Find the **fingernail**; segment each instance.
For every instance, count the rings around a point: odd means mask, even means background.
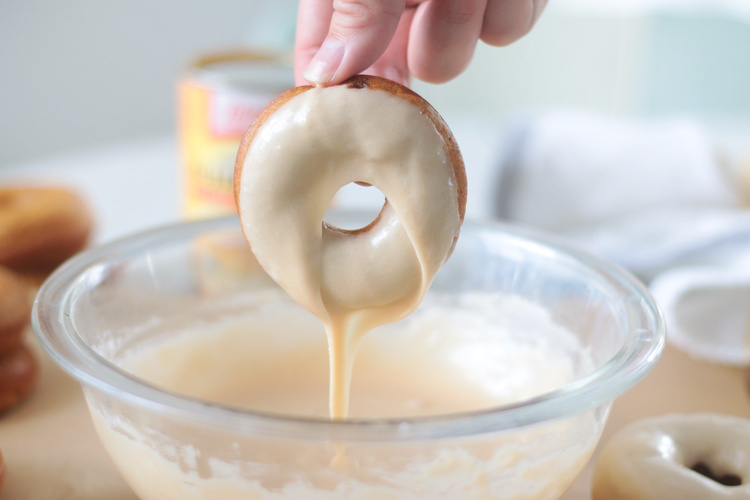
[[[310,83],[320,84],[329,82],[333,77],[344,57],[345,47],[340,41],[334,38],[327,38],[309,64],[303,75]]]

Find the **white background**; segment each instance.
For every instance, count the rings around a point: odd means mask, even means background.
[[[174,135],[175,85],[187,64],[199,54],[246,44],[289,48],[293,40],[296,0],[140,0],[118,1],[72,0],[5,0],[0,3],[0,168],[39,158],[125,142]],[[527,38],[503,50],[480,45],[469,71],[450,84],[433,87],[415,82],[415,87],[442,112],[480,113],[501,120],[522,112],[559,107],[587,108],[616,114],[639,115],[690,114],[718,123],[746,120],[750,112],[750,6],[746,0],[553,0],[536,28]]]

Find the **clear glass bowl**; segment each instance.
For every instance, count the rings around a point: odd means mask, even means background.
[[[33,323],[36,334],[53,359],[80,381],[99,436],[126,480],[142,500],[229,499],[504,499],[559,499],[585,465],[600,436],[613,400],[640,380],[650,370],[663,349],[666,329],[649,292],[635,279],[617,267],[535,232],[493,223],[466,223],[452,258],[438,276],[429,294],[464,296],[478,292],[517,296],[543,309],[555,323],[573,333],[586,349],[570,356],[593,360],[589,367],[575,359],[576,379],[562,387],[520,402],[471,412],[405,419],[330,421],[322,418],[282,416],[213,403],[159,388],[129,373],[120,363],[130,352],[149,341],[247,312],[246,297],[276,286],[231,247],[241,240],[238,221],[233,217],[180,224],[134,236],[81,254],[64,265],[44,284],[35,303]],[[357,227],[361,214],[342,212],[329,215],[341,227]]]

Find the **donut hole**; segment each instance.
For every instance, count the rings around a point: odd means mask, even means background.
[[[743,484],[743,479],[739,475],[731,473],[718,473],[714,470],[704,461],[699,461],[690,467],[691,470],[725,486],[738,486]]]
[[[385,202],[385,196],[380,190],[371,185],[365,185],[352,182],[341,187],[335,195],[331,204],[324,217],[324,221],[331,226],[344,230],[354,231],[366,227],[376,219],[381,211]],[[358,224],[351,220],[342,220],[336,217],[332,210],[338,210],[340,209],[355,210],[362,214],[365,224]]]

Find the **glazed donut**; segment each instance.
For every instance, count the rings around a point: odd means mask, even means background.
[[[23,333],[30,321],[31,307],[29,288],[21,278],[11,271],[0,266],[0,357],[16,348],[22,341]]]
[[[32,351],[26,346],[22,344],[0,357],[0,412],[4,412],[16,406],[26,398],[35,389],[39,374],[38,363]]]
[[[66,189],[35,187],[0,188],[0,264],[24,274],[43,277],[85,246],[92,228],[92,218],[86,205],[78,195]]]
[[[406,315],[420,302],[434,276],[451,253],[463,221],[466,199],[466,180],[463,162],[455,140],[444,121],[424,99],[405,87],[385,79],[359,75],[335,87],[298,87],[281,94],[262,111],[241,142],[235,169],[235,196],[244,234],[261,267],[297,301],[325,322],[340,311],[370,311],[381,318],[390,315],[392,321]],[[355,230],[340,229],[324,222],[325,213],[338,190],[351,182],[369,183],[382,191],[387,201],[372,223]]]
[[[592,500],[660,500],[673,498],[683,500],[750,499],[750,421],[741,418],[705,413],[700,414],[670,415],[641,420],[627,426],[616,433],[604,446],[595,467],[592,486]]]

